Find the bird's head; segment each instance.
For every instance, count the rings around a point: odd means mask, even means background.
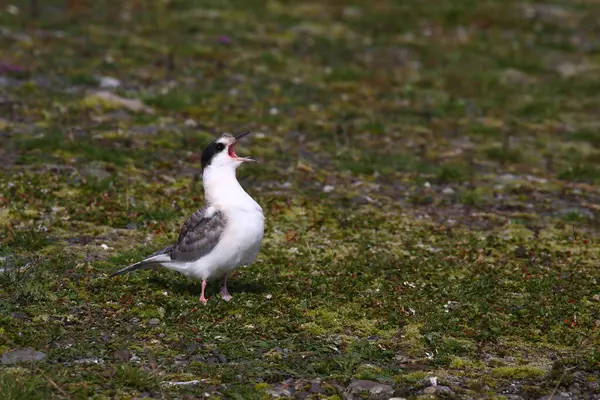
[[[201,161],[202,169],[204,170],[209,167],[212,168],[230,168],[235,169],[245,162],[257,162],[254,159],[246,157],[240,157],[235,153],[234,148],[235,144],[241,139],[252,132],[246,132],[234,137],[233,135],[226,133],[219,138],[209,144],[203,151],[201,157]]]

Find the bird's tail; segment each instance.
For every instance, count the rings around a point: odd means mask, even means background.
[[[125,273],[131,272],[144,269],[149,269],[156,268],[159,264],[170,260],[170,256],[163,254],[158,254],[136,263],[126,267],[111,274],[110,277],[121,275]]]

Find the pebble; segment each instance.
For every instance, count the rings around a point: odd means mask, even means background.
[[[374,381],[366,380],[358,380],[351,382],[346,391],[352,394],[356,394],[362,392],[368,392],[371,394],[378,394],[393,395],[394,390],[391,386]]]
[[[89,365],[98,364],[102,364],[105,362],[100,358],[96,357],[92,357],[90,358],[86,358],[78,359],[73,361],[73,364]]]
[[[19,349],[10,351],[3,353],[0,362],[5,365],[10,365],[22,362],[26,362],[41,361],[46,358],[46,354],[42,352],[36,351],[30,348]]]
[[[191,128],[196,128],[198,125],[196,121],[192,119],[186,119],[184,123],[185,126]]]
[[[311,393],[323,393],[324,391],[319,381],[311,381],[309,391]]]
[[[95,164],[91,164],[82,169],[80,172],[84,177],[88,178],[92,177],[101,180],[109,178],[111,175],[111,173],[101,166]]]
[[[125,362],[129,360],[131,356],[130,352],[126,349],[122,349],[114,351],[113,355],[114,359],[118,360],[119,361]]]
[[[423,392],[426,394],[453,394],[453,392],[451,388],[447,386],[432,386],[425,388]]]
[[[120,80],[116,79],[116,78],[104,76],[100,78],[99,86],[102,88],[109,89],[113,89],[118,88],[121,84]]]
[[[148,323],[151,326],[156,326],[160,323],[160,319],[156,318],[153,318],[149,320]]]

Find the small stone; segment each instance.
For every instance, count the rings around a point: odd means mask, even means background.
[[[113,355],[114,359],[120,361],[125,362],[129,360],[131,356],[129,351],[126,349],[121,349],[114,351]]]
[[[309,391],[311,393],[323,393],[324,391],[324,390],[321,385],[320,382],[316,381],[311,381]]]
[[[353,197],[351,201],[356,205],[362,205],[371,204],[375,202],[371,197],[364,195],[358,195],[358,196]]]
[[[394,390],[391,386],[374,381],[366,380],[358,380],[351,382],[347,388],[347,392],[351,394],[357,394],[361,392],[368,392],[374,395],[378,394],[381,395],[393,395]]]
[[[120,80],[110,77],[101,77],[100,80],[99,85],[101,88],[112,89],[118,88],[121,84]]]
[[[580,75],[584,74],[593,70],[596,68],[593,64],[584,63],[582,64],[578,64],[566,62],[559,65],[555,68],[558,73],[564,78],[569,78]]]
[[[437,393],[442,394],[452,394],[454,393],[450,387],[446,386],[436,386]]]
[[[156,318],[153,318],[149,320],[148,323],[151,326],[156,326],[160,323],[160,319]]]
[[[329,185],[325,185],[323,188],[323,192],[328,193],[332,192],[335,188],[335,186]]]
[[[293,387],[289,385],[293,382],[289,379],[280,384],[276,385],[271,388],[266,390],[268,394],[275,398],[286,397],[290,397],[294,395],[296,391]]]
[[[195,386],[201,384],[201,381],[197,380],[191,380],[191,381],[171,382],[161,382],[161,384],[168,386]]]
[[[103,364],[104,362],[101,358],[95,357],[89,357],[91,358],[86,358],[78,359],[73,361],[73,364],[90,365],[99,364]]]
[[[125,227],[125,229],[132,230],[138,229],[137,228],[137,223],[135,222],[132,222],[128,223]]]
[[[352,6],[345,6],[342,11],[344,18],[358,18],[362,16],[362,11],[360,8]]]
[[[454,393],[450,387],[446,386],[439,386],[435,385],[437,386],[431,386],[424,389],[423,392],[425,394],[452,394]]]
[[[185,126],[190,128],[194,128],[198,125],[196,121],[192,119],[186,119],[184,123]]]
[[[108,179],[111,175],[111,173],[101,166],[97,164],[91,164],[81,170],[80,172],[84,177],[89,178],[91,177],[100,180]]]
[[[135,113],[147,113],[151,114],[154,113],[154,109],[144,104],[141,100],[125,98],[119,96],[107,90],[105,90],[90,94],[83,99],[83,103],[86,107],[91,108],[115,109],[122,108]]]
[[[197,351],[197,350],[201,348],[201,346],[200,345],[196,343],[191,343],[193,344],[188,345],[185,350],[186,353],[193,353]]]
[[[519,70],[513,69],[511,68],[506,70],[501,73],[500,79],[503,84],[525,85],[529,85],[535,83],[535,78],[534,78]]]
[[[514,252],[515,257],[518,258],[526,258],[529,256],[529,252],[522,246],[517,246]]]
[[[3,353],[0,362],[5,365],[9,365],[18,363],[22,362],[26,362],[41,361],[46,358],[46,353],[36,351],[30,348],[19,349],[10,351]]]
[[[6,12],[12,15],[18,15],[20,11],[18,7],[14,5],[11,4],[6,7]]]
[[[228,362],[227,358],[223,355],[222,354],[218,354],[216,358],[217,358],[219,363],[223,364]]]

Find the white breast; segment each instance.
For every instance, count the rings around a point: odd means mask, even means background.
[[[260,205],[245,192],[235,177],[235,169],[221,168],[216,169],[208,168],[203,175],[204,186],[207,202],[213,207],[224,214],[227,220],[226,227],[218,243],[211,252],[197,261],[188,263],[182,272],[193,279],[214,279],[222,276],[242,265],[247,265],[253,262],[259,250],[264,231],[264,217]]]
[[[242,265],[248,265],[252,263],[258,254],[264,231],[264,218],[262,212],[260,208],[252,210],[245,209],[235,210],[226,210],[227,225],[217,245],[211,252],[197,261],[188,263],[181,272],[192,279],[217,279],[221,277]]]

